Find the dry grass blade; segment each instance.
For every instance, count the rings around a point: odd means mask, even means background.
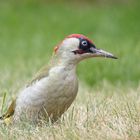
[[[3,114],[3,111],[5,104],[7,92],[4,92],[3,95],[2,103],[1,110],[1,114]]]

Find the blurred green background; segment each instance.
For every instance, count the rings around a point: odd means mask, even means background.
[[[5,88],[9,88],[16,84],[19,85],[24,83],[28,80],[39,70],[41,66],[47,63],[52,53],[53,47],[61,41],[66,36],[73,33],[80,33],[85,35],[94,41],[97,47],[109,51],[116,55],[120,59],[116,60],[106,59],[101,58],[91,59],[81,62],[78,67],[78,71],[79,79],[90,86],[93,86],[102,83],[103,81],[107,81],[115,85],[116,84],[132,86],[138,86],[140,79],[140,4],[139,0],[120,0],[116,1],[110,0],[87,0],[83,1],[79,0],[74,1],[56,0],[49,1],[41,0],[26,0],[20,1],[4,0],[0,2],[0,78],[1,76],[0,84],[1,90]]]

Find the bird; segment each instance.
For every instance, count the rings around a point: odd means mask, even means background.
[[[102,57],[107,58],[117,59],[117,57],[110,53],[101,49],[96,48],[96,46],[92,40],[82,34],[72,34],[67,36],[54,48],[53,55],[48,65],[42,68],[29,83],[26,84],[19,92],[16,98],[12,102],[7,111],[7,112],[0,117],[1,120],[12,120],[12,122],[17,122],[21,121],[25,119],[31,122],[37,123],[41,120],[50,120],[53,122],[57,121],[61,116],[70,106],[76,97],[78,90],[78,80],[76,72],[77,66],[79,62],[88,58]]]

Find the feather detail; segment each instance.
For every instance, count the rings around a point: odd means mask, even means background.
[[[53,53],[51,60],[48,65],[45,66],[40,69],[33,78],[30,82],[27,82],[29,83],[25,86],[27,87],[31,86],[34,82],[41,80],[43,78],[48,76],[49,75],[49,71],[52,67],[56,65],[58,61],[58,57],[54,54]]]
[[[46,66],[44,67],[43,68],[38,71],[40,72],[37,72],[37,73],[32,80],[28,83],[26,87],[29,87],[30,86],[35,82],[47,76],[48,76],[49,70],[50,69]]]

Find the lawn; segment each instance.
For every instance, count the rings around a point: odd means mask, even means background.
[[[140,126],[140,116],[139,111],[140,99],[139,95],[140,91],[139,81],[140,77],[140,64],[139,60],[140,50],[140,24],[139,7],[140,5],[138,1],[134,1],[126,3],[105,3],[103,4],[95,2],[62,2],[29,2],[25,1],[20,3],[17,1],[0,1],[0,78],[0,104],[2,104],[2,99],[5,92],[6,94],[6,101],[3,110],[6,110],[7,107],[11,98],[17,94],[19,89],[23,87],[43,65],[48,63],[55,45],[56,45],[66,36],[73,33],[81,33],[87,36],[94,41],[97,47],[109,51],[116,55],[119,59],[117,60],[97,58],[87,60],[80,63],[77,69],[80,83],[80,90],[77,99],[69,110],[57,124],[40,127],[34,127],[24,123],[20,126],[12,127],[14,126],[7,127],[3,125],[0,126],[0,134],[3,139],[23,139],[23,135],[27,139],[91,139],[95,138],[102,139],[133,139],[140,138],[139,134]]]

